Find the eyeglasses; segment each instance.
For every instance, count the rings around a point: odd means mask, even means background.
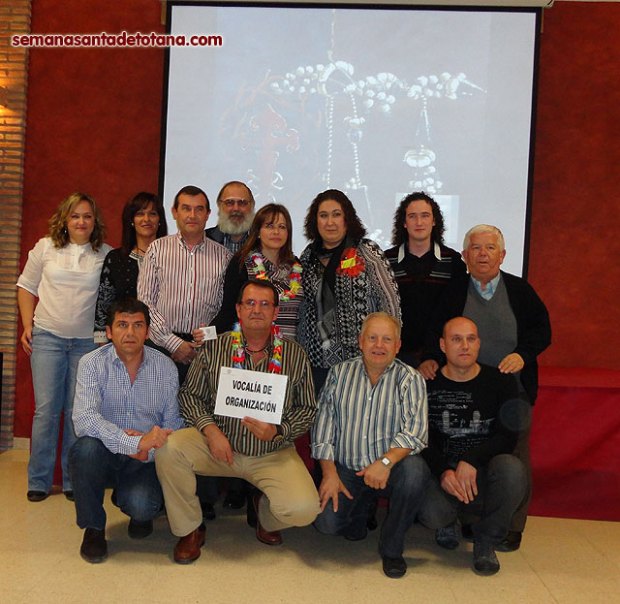
[[[242,208],[245,208],[249,206],[251,202],[245,199],[238,199],[230,198],[228,199],[221,200],[221,204],[225,205],[227,208],[231,208],[237,205]]]
[[[262,309],[269,309],[275,306],[273,302],[268,302],[270,301],[264,300],[259,301],[252,299],[243,300],[240,304],[248,309],[252,309],[258,306]]]
[[[284,224],[280,224],[268,223],[263,225],[263,229],[264,228],[271,231],[276,230],[278,230],[282,232],[288,232],[288,227]]]

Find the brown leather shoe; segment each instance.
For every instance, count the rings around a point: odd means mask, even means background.
[[[203,523],[199,527],[184,537],[180,538],[174,549],[174,562],[181,564],[190,564],[199,558],[201,553],[200,549],[205,542],[205,536],[206,530]]]
[[[256,514],[256,536],[259,541],[267,545],[272,546],[282,545],[283,540],[279,531],[268,532],[261,525],[258,514],[260,498],[264,495],[261,493],[257,493],[252,498]]]

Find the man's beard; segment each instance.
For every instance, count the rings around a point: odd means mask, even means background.
[[[254,212],[247,213],[241,222],[235,222],[231,220],[230,215],[219,212],[218,215],[218,228],[224,233],[230,235],[241,235],[249,231],[254,218]]]

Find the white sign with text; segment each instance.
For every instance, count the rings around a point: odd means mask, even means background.
[[[215,414],[224,416],[241,418],[248,416],[272,424],[280,424],[283,409],[288,377],[283,375],[226,367],[221,367],[215,409]]]

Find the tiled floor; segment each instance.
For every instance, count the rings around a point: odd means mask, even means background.
[[[465,543],[454,552],[446,552],[435,546],[431,532],[416,526],[408,536],[405,556],[410,569],[405,577],[396,581],[384,577],[377,552],[378,533],[374,532],[364,541],[355,543],[319,535],[310,527],[286,531],[284,546],[274,549],[257,542],[243,515],[218,510],[218,519],[207,526],[207,541],[200,559],[191,566],[178,566],[170,560],[175,541],[164,518],[157,519],[153,535],[142,541],[131,541],[126,534],[127,519],[107,499],[109,560],[96,566],[84,562],[78,554],[82,532],[76,527],[73,506],[59,493],[38,504],[26,502],[26,451],[15,450],[0,454],[0,602],[15,604],[23,602],[52,603],[114,602],[133,603],[195,602],[220,603],[366,603],[381,604],[392,602],[480,604],[487,603],[608,603],[620,601],[620,523],[566,520],[531,517],[521,550],[500,556],[501,572],[493,577],[477,577],[471,570],[471,544]]]

